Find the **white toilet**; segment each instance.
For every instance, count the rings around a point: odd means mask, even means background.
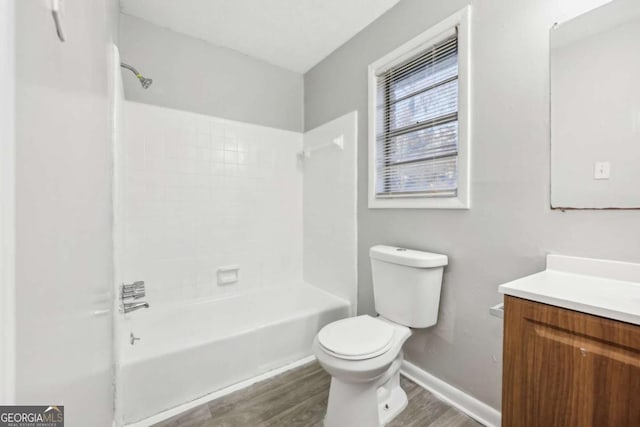
[[[318,362],[332,377],[327,412],[324,423],[325,427],[377,427],[386,425],[408,405],[407,396],[400,386],[400,369],[403,358],[402,347],[411,334],[410,328],[425,328],[436,324],[439,304],[443,270],[448,262],[447,256],[401,248],[380,245],[370,248],[375,306],[380,317],[364,315],[337,321],[324,326],[314,339],[313,350]]]

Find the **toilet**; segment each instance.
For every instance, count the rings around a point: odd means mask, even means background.
[[[411,328],[426,328],[436,324],[440,297],[443,271],[448,262],[447,256],[402,248],[379,245],[370,249],[375,307],[379,317],[364,315],[335,321],[322,328],[314,339],[313,351],[319,363],[332,377],[327,412],[324,422],[325,427],[376,427],[386,425],[407,406],[408,400],[405,392],[400,386],[400,370],[403,358],[402,347],[412,333]]]

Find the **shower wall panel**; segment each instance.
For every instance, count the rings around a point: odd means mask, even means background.
[[[125,139],[121,157],[123,178],[121,182],[123,252],[121,256],[125,281],[145,280],[150,304],[167,302],[225,297],[265,287],[276,287],[302,281],[302,175],[297,155],[302,148],[302,134],[138,103],[125,102]],[[230,266],[239,266],[238,282],[229,284],[218,284],[218,269]]]

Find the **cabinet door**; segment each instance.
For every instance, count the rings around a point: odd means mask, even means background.
[[[573,427],[640,426],[640,327],[625,323],[512,297],[505,297],[504,368],[503,377],[502,418],[503,426]]]

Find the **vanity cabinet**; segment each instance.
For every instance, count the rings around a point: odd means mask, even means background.
[[[525,426],[554,427],[606,427],[640,426],[640,326],[583,313],[511,296],[505,294],[502,410],[502,426],[507,427]]]

